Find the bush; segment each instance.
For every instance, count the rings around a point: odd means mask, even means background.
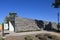
[[[1,36],[0,39],[0,40],[4,40]]]
[[[34,40],[32,36],[27,36],[26,35],[25,40]]]
[[[45,36],[42,35],[44,34],[39,34],[34,37],[36,37],[41,40],[47,40],[47,37]]]
[[[49,34],[48,34],[43,35],[48,37],[47,38],[54,40],[60,40],[58,36]]]
[[[41,40],[60,40],[59,37],[55,36],[57,35],[45,34],[39,34],[35,36],[37,37],[37,38]]]

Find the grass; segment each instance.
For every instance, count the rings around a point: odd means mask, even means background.
[[[28,32],[37,31],[41,31],[39,30],[25,30],[27,31],[22,30],[20,31],[15,32],[17,33],[24,32]]]
[[[4,40],[1,36],[0,39],[0,40]]]

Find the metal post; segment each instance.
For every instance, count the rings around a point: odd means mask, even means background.
[[[2,36],[4,36],[4,24],[2,22]]]

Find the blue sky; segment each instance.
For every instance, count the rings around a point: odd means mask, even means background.
[[[53,8],[52,3],[55,1],[53,0],[0,0],[0,23],[4,22],[5,16],[8,16],[9,14],[9,12],[15,12],[19,15],[18,16],[32,19],[44,20],[53,22],[57,22],[57,12],[60,11],[60,9]]]

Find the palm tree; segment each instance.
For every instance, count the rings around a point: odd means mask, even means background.
[[[5,18],[5,22],[8,23],[10,21],[14,21],[14,19],[17,15],[17,14],[13,12],[14,13],[10,12],[8,17],[7,15]]]
[[[10,17],[14,17],[17,16],[17,13],[13,12],[11,12],[9,13]]]
[[[11,12],[9,14],[9,19],[14,26],[15,17],[17,16],[17,13]]]
[[[9,19],[12,24],[14,28],[14,32],[15,30],[15,18],[17,15],[18,14],[14,12],[10,12],[9,15]]]
[[[15,30],[15,18],[17,15],[17,13],[11,12],[10,11],[9,16],[6,16],[5,21],[6,24],[7,22],[9,26],[9,20],[11,22],[14,27]],[[9,31],[9,28],[8,29]]]
[[[59,8],[60,6],[60,0],[55,0],[55,2],[53,4],[54,8]],[[58,14],[58,26],[57,24],[58,31],[60,27],[59,24],[59,12]]]
[[[55,0],[55,2],[53,4],[54,8],[59,8],[60,6],[60,0]]]

